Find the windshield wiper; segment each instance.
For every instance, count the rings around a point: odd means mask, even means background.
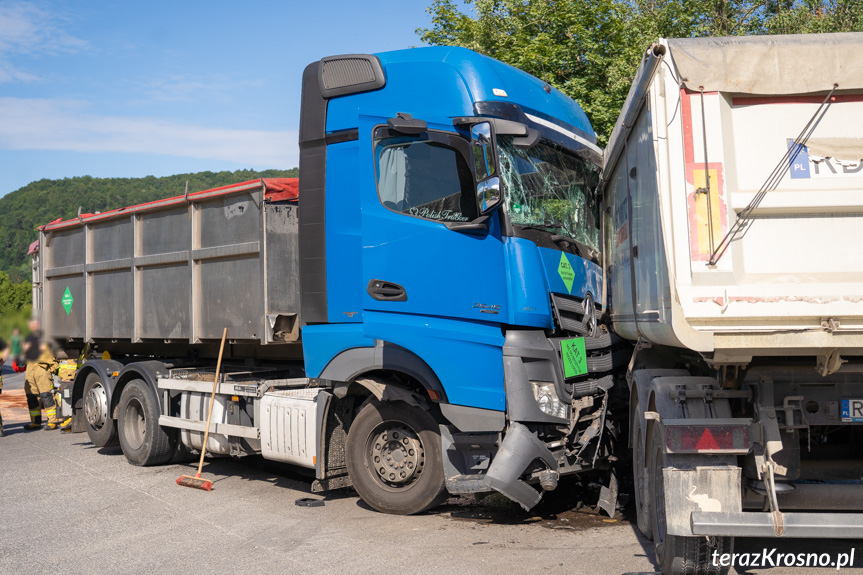
[[[599,255],[598,251],[591,248],[585,244],[574,239],[569,236],[554,233],[561,227],[542,224],[514,224],[523,229],[532,229],[551,233],[550,240],[556,244],[567,243],[573,246],[575,253],[580,257],[588,259],[596,264],[600,264]]]
[[[577,255],[583,258],[586,258],[595,263],[600,264],[598,252],[586,245],[568,236],[560,235],[552,235],[550,239],[553,242],[557,244],[563,243],[567,243],[573,246]]]
[[[516,223],[516,225],[523,229],[531,229],[549,232],[554,233],[561,227],[543,224],[524,224]]]

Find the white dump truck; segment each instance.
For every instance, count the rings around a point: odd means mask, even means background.
[[[657,562],[664,573],[721,573],[729,568],[716,560],[732,549],[733,537],[863,538],[863,319],[863,58],[863,34],[786,36],[660,40],[647,51],[606,151],[602,184],[605,224],[606,309],[614,332],[635,344],[627,375],[631,396],[631,438],[639,529],[656,543]],[[802,559],[819,566],[820,556]]]

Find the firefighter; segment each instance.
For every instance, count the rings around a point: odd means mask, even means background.
[[[46,430],[56,429],[61,422],[57,417],[57,410],[53,390],[53,379],[51,373],[59,367],[46,343],[40,342],[39,320],[30,320],[30,333],[24,343],[24,352],[27,363],[25,382],[25,391],[31,422],[25,429],[33,430],[42,428],[42,411],[44,408],[47,419]]]

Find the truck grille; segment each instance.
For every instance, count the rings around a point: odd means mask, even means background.
[[[551,294],[552,306],[556,323],[562,330],[576,335],[587,336],[596,336],[595,321],[591,322],[589,317],[596,317],[597,313],[596,309],[592,309],[593,315],[588,317],[585,323],[585,308],[581,299],[557,294]]]

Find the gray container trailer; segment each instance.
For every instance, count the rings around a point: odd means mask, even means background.
[[[296,200],[272,200],[292,196],[282,190],[291,183],[283,179],[252,181],[98,214],[79,215],[77,219],[45,225],[40,232],[40,253],[43,282],[41,305],[46,332],[68,349],[98,342],[100,349],[120,352],[135,343],[135,353],[182,355],[190,347],[210,356],[225,326],[234,345],[246,344],[243,355],[285,357],[285,345],[297,341],[299,332],[298,210]],[[251,350],[282,343],[280,352]]]

